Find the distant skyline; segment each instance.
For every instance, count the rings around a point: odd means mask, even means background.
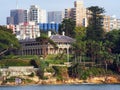
[[[17,0],[1,0],[0,3],[1,1],[0,5],[1,3],[0,7],[1,5],[0,10],[0,25],[6,25],[6,17],[10,16],[10,10],[12,9],[16,9],[18,7],[20,9],[29,9],[30,7],[30,5],[37,5],[42,9],[44,9],[48,11],[61,11],[65,9],[66,8],[70,8],[74,7],[74,1],[77,1],[75,0],[18,0],[18,5],[16,4],[17,2]],[[105,11],[106,11],[106,15],[111,15],[109,16],[116,15],[117,18],[120,18],[120,4],[119,6],[120,1],[118,0],[113,1],[115,0],[83,0],[84,2],[85,7],[96,6],[104,7]]]

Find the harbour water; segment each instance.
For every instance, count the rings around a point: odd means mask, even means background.
[[[37,85],[23,86],[2,86],[1,85],[0,90],[120,90],[120,85],[118,84],[99,84],[101,85],[95,84],[97,85],[93,84],[82,84],[78,85]]]

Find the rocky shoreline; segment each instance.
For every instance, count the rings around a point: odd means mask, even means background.
[[[62,81],[57,81],[56,78],[52,78],[45,80],[41,80],[33,79],[33,82],[29,83],[22,82],[21,84],[16,84],[15,82],[11,82],[3,83],[5,84],[0,83],[0,86],[15,86],[19,85],[17,86],[21,85],[19,86],[32,85],[55,85],[70,84],[120,84],[120,78],[117,76],[103,76],[105,77],[101,76],[99,77],[91,77],[86,80],[82,80],[70,78],[66,80]]]

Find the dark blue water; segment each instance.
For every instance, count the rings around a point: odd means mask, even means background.
[[[6,86],[0,87],[0,90],[120,90],[120,85],[119,84],[115,85],[107,85],[103,84],[99,85],[92,85],[94,84],[90,85],[82,84],[80,85],[40,85],[26,86],[13,86],[15,87],[11,86]]]

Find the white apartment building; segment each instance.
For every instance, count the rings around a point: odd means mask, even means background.
[[[41,9],[40,12],[40,23],[47,23],[47,14],[46,10]]]
[[[116,20],[115,16],[111,16],[113,17],[110,17],[110,30],[116,29],[117,27],[117,18]]]
[[[106,32],[108,32],[112,30],[117,29],[117,30],[120,29],[120,19],[118,19],[114,16],[109,16],[105,15],[103,19],[103,27]]]
[[[120,19],[117,19],[117,29],[120,29]]]
[[[47,19],[46,10],[41,9],[41,8],[36,5],[31,5],[29,12],[30,21],[35,21],[37,23],[46,23],[47,21]]]
[[[34,22],[23,22],[25,23],[21,23],[17,25],[9,25],[6,27],[12,29],[14,34],[15,34],[17,39],[20,40],[29,39],[33,39],[40,36],[40,32],[39,25],[35,25],[37,24]]]

